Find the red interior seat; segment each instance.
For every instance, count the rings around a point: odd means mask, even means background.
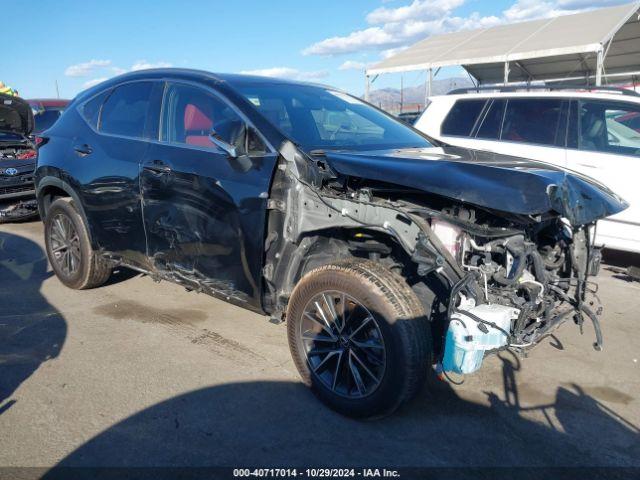
[[[213,126],[213,120],[199,108],[192,104],[187,104],[184,113],[184,123],[185,141],[187,144],[200,146],[211,147],[212,143],[209,136]]]

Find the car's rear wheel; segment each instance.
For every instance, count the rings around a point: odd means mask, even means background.
[[[287,312],[289,346],[296,366],[303,380],[323,402],[342,414],[355,417],[370,417],[388,414],[415,395],[424,382],[431,360],[432,344],[427,320],[422,305],[404,279],[374,262],[355,260],[321,267],[306,274],[296,287],[291,297]]]
[[[105,260],[94,252],[90,243],[87,228],[82,218],[76,209],[72,200],[68,198],[61,198],[54,201],[49,208],[45,220],[45,241],[48,258],[57,277],[67,286],[74,289],[85,289],[97,287],[105,283],[111,274],[111,269]]]

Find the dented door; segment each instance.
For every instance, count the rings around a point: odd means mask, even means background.
[[[241,120],[225,103],[211,92],[189,85],[169,84],[165,93],[160,141],[151,144],[140,171],[144,223],[147,240],[147,253],[155,270],[159,275],[232,301],[259,309],[261,305],[261,287],[260,283],[266,210],[266,197],[275,156],[271,155],[250,158],[243,168],[210,141],[209,134],[213,128],[218,127],[220,135],[230,135],[225,129],[230,121]]]

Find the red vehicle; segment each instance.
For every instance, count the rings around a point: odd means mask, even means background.
[[[65,99],[29,99],[27,101],[33,110],[35,125],[33,132],[33,134],[38,134],[51,127],[60,116],[70,101]]]

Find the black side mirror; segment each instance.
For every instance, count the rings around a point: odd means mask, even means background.
[[[209,135],[210,140],[218,147],[227,153],[228,156],[232,159],[238,158],[238,154],[237,147],[227,142],[223,139],[220,136],[216,131],[217,130],[212,129]]]

